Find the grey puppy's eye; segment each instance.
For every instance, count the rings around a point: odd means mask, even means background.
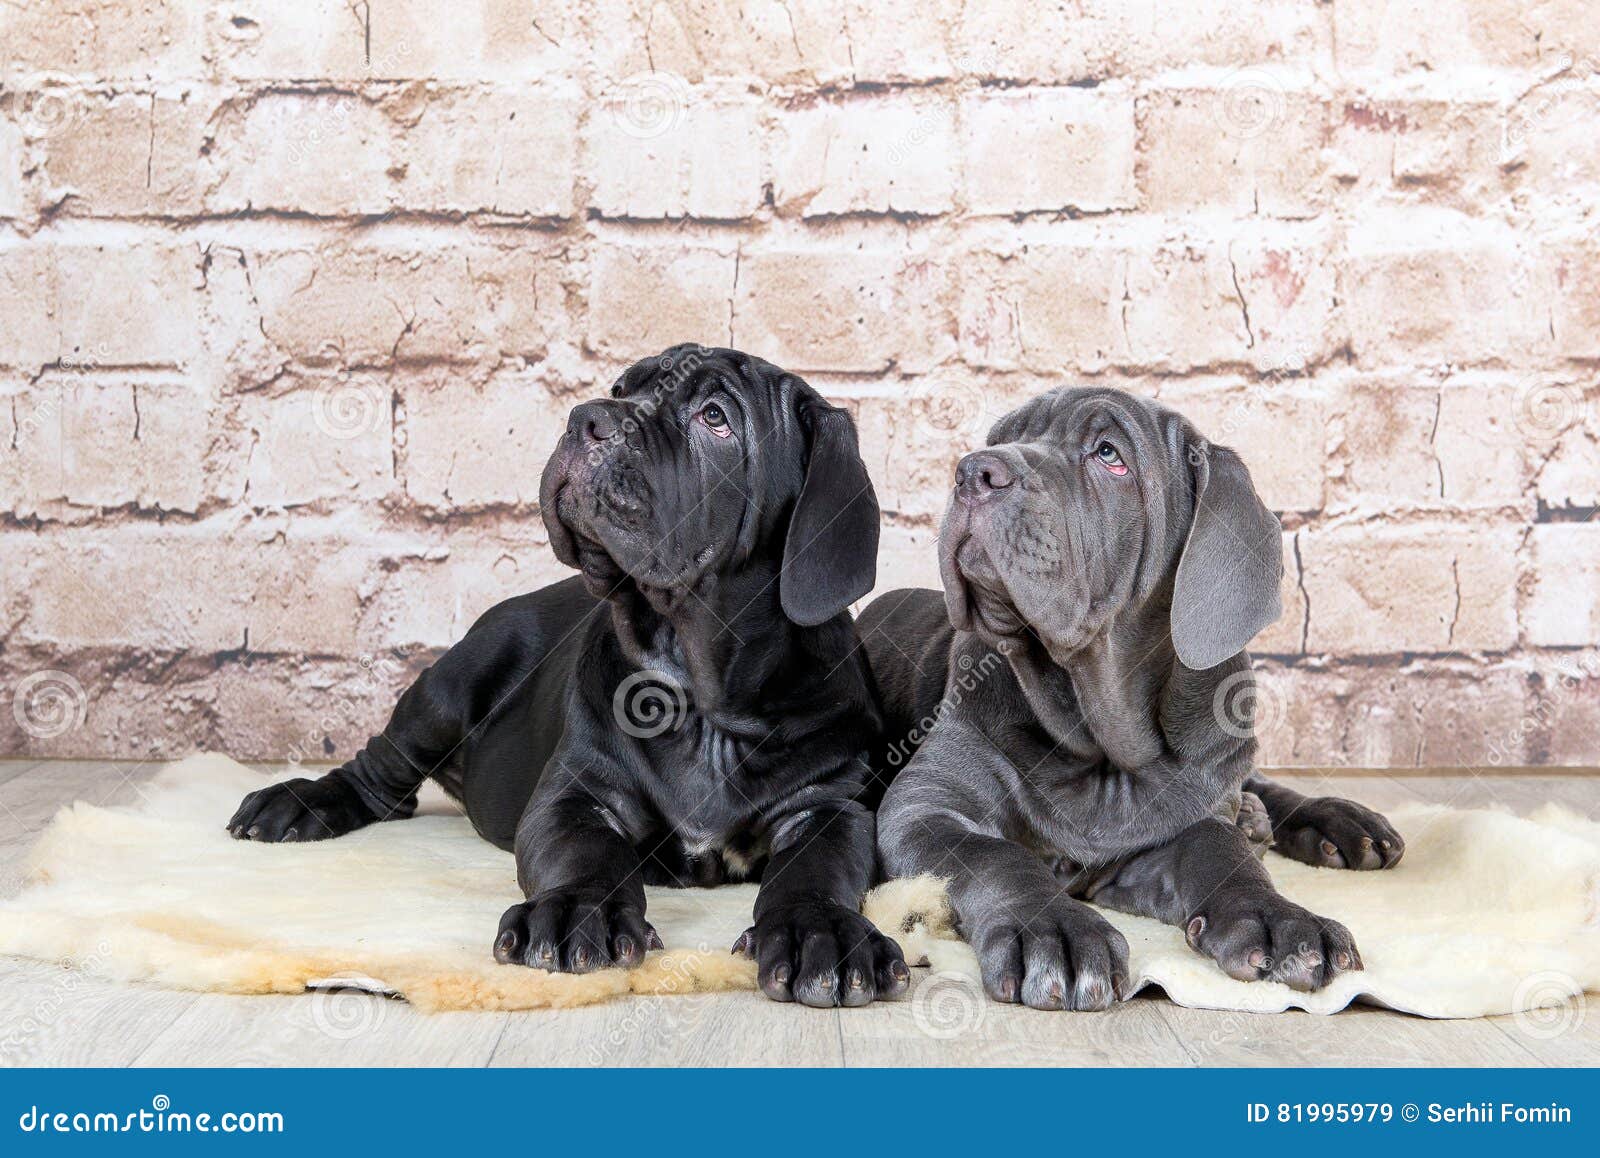
[[[1127,473],[1127,468],[1115,447],[1109,441],[1102,441],[1097,447],[1094,453],[1096,458],[1109,470],[1114,474],[1120,475]]]

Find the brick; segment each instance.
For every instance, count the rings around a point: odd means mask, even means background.
[[[573,208],[573,173],[576,168],[577,102],[572,95],[557,91],[523,90],[426,97],[417,118],[401,128],[405,169],[398,181],[397,198],[401,207],[435,212],[486,212],[543,217],[565,217]]]
[[[1471,204],[1497,196],[1505,184],[1499,167],[1506,161],[1503,140],[1506,125],[1504,109],[1494,102],[1464,98],[1443,100],[1348,98],[1333,102],[1328,147],[1331,168],[1358,196],[1369,192],[1412,199],[1431,199],[1448,204]]]
[[[1314,654],[1377,655],[1411,652],[1441,653],[1506,650],[1517,638],[1515,596],[1518,574],[1515,532],[1508,529],[1407,526],[1402,528],[1350,526],[1303,532],[1301,540],[1304,583],[1310,603],[1309,651]]]
[[[392,562],[380,587],[366,600],[356,638],[368,653],[416,647],[444,648],[459,640],[478,617],[503,600],[570,577],[574,574],[551,556],[540,522],[534,519],[519,527],[515,542],[485,541],[406,555]]]
[[[1184,414],[1208,440],[1236,449],[1249,468],[1256,488],[1269,509],[1280,511],[1317,511],[1323,507],[1327,456],[1327,425],[1324,402],[1315,390],[1279,381],[1268,381],[1234,386],[1211,383],[1175,383],[1163,385],[1160,401]]]
[[[1329,112],[1323,99],[1313,93],[1288,87],[1288,81],[1267,70],[1243,70],[1211,88],[1155,89],[1143,96],[1139,102],[1140,146],[1139,182],[1150,209],[1166,213],[1208,208],[1272,217],[1310,217],[1327,204],[1329,182],[1323,149]]]
[[[941,588],[937,557],[937,533],[932,527],[891,524],[884,527],[880,534],[877,583],[874,591],[855,608],[858,613],[874,598],[890,590],[906,587],[919,587],[937,590]]]
[[[1554,285],[1548,289],[1553,299],[1550,304],[1547,323],[1553,336],[1555,348],[1564,357],[1591,360],[1600,358],[1600,242],[1588,234],[1578,239],[1553,241],[1547,247],[1543,262],[1552,268]]]
[[[1161,241],[1151,250],[1138,249],[1129,257],[1123,320],[1131,362],[1152,367],[1184,369],[1239,361],[1268,369],[1298,369],[1325,359],[1337,341],[1337,330],[1329,322],[1337,300],[1327,241],[1320,233],[1284,232],[1254,228],[1235,241]]]
[[[779,212],[811,217],[858,213],[935,215],[952,209],[955,195],[956,110],[953,102],[936,96],[893,94],[814,103],[783,115],[774,166],[774,194]]]
[[[372,548],[354,549],[349,540],[361,532],[348,526],[331,538],[260,523],[223,533],[202,523],[190,528],[132,524],[107,531],[73,530],[42,538],[30,553],[34,578],[52,577],[33,591],[31,613],[15,633],[20,643],[44,645],[69,654],[74,648],[125,647],[161,651],[223,652],[243,647],[269,654],[344,655],[354,650],[362,584],[374,564]]]
[[[954,351],[953,327],[946,310],[945,270],[936,262],[897,251],[783,249],[744,253],[739,265],[732,331],[735,342],[795,371],[880,372],[893,362],[908,371],[919,371],[942,360]]]
[[[196,270],[192,249],[154,244],[125,247],[30,243],[0,249],[0,364],[34,369],[57,361],[104,366],[183,367],[196,353],[198,344]]]
[[[432,0],[390,0],[354,9],[338,3],[284,5],[265,0],[235,0],[210,14],[207,42],[223,73],[246,80],[299,80],[309,78],[344,80],[496,80],[537,79],[578,71],[583,40],[578,13],[555,0],[534,0],[530,5],[503,0],[457,0],[444,20]]]
[[[1448,384],[1438,388],[1412,387],[1401,381],[1384,380],[1353,385],[1348,392],[1343,427],[1348,466],[1345,481],[1354,503],[1375,513],[1388,511],[1396,503],[1435,507],[1452,506],[1485,507],[1522,505],[1528,468],[1525,437],[1513,420],[1513,391],[1508,385]]]
[[[1258,712],[1268,723],[1260,732],[1259,764],[1266,767],[1324,767],[1379,768],[1488,766],[1497,751],[1506,765],[1523,764],[1527,745],[1517,732],[1524,706],[1523,673],[1514,667],[1453,664],[1358,667],[1278,666],[1269,662],[1258,674]]]
[[[47,380],[31,384],[9,383],[0,395],[0,509],[22,519],[38,517],[49,513],[51,504],[65,499],[62,432],[67,393],[59,380]]]
[[[208,444],[208,402],[185,384],[146,384],[128,386],[88,384],[72,386],[66,394],[62,423],[63,492],[67,500],[78,505],[112,508],[128,505],[143,509],[196,512],[204,496],[204,458]]]
[[[497,377],[476,387],[448,377],[428,385],[408,386],[404,393],[405,431],[401,471],[407,496],[415,505],[438,510],[468,510],[501,505],[525,507],[537,504],[541,473],[564,429],[573,399],[554,397],[543,381],[532,373]]]
[[[1058,83],[1125,77],[1146,77],[1173,70],[1204,66],[1237,69],[1240,61],[1288,62],[1303,68],[1313,63],[1322,40],[1321,21],[1314,8],[1284,0],[1241,8],[1224,0],[1207,0],[1178,7],[1152,0],[1091,0],[1069,6],[1020,5],[1008,0],[974,0],[964,5],[953,32],[957,65],[970,74],[1007,80]]]
[[[214,107],[198,90],[163,90],[157,93],[78,94],[74,111],[56,130],[42,136],[37,146],[50,202],[62,202],[69,215],[101,216],[182,215],[200,211],[211,166],[207,158],[208,122]]]
[[[1529,678],[1527,713],[1524,726],[1528,734],[1527,763],[1565,767],[1593,768],[1600,760],[1600,653],[1589,650],[1577,655],[1542,658]]]
[[[1126,256],[1115,247],[1087,237],[1080,243],[1039,243],[1020,248],[968,253],[960,263],[959,331],[962,356],[973,364],[1000,369],[1024,368],[1047,373],[1096,370],[1129,359],[1121,311],[1128,272]]]
[[[950,77],[956,73],[947,48],[946,25],[950,18],[944,6],[916,0],[850,0],[842,5],[842,32],[848,43],[848,60],[852,82],[873,84],[923,82]]]
[[[950,497],[955,465],[961,456],[984,444],[987,429],[1004,411],[993,397],[993,387],[976,377],[940,372],[906,384],[886,397],[865,397],[853,403],[863,457],[882,509],[898,519],[919,519],[936,526]]]
[[[1600,525],[1591,522],[1579,524],[1551,524],[1534,526],[1530,537],[1532,584],[1524,616],[1529,641],[1538,646],[1592,646],[1600,635]]]
[[[593,256],[589,287],[588,345],[627,363],[682,342],[718,345],[731,342],[729,332],[737,265],[734,250],[685,247],[601,245]]]
[[[25,78],[29,73],[100,78],[183,77],[200,75],[203,69],[202,5],[156,0],[62,0],[48,4],[7,5],[0,9],[0,43],[4,44],[8,74]]]
[[[563,324],[562,264],[557,255],[528,246],[504,249],[451,246],[410,249],[351,245],[341,240],[321,248],[265,251],[250,255],[253,293],[260,310],[260,325],[269,342],[286,355],[307,363],[364,367],[416,360],[494,360],[502,356],[539,357]]]
[[[1532,432],[1528,437],[1546,457],[1541,462],[1535,480],[1537,498],[1543,506],[1555,509],[1579,508],[1600,506],[1600,389],[1573,383],[1531,383],[1519,394],[1516,413],[1524,420],[1518,425]]]
[[[668,85],[658,95],[658,103],[639,104],[650,93],[634,94],[634,100],[611,98],[592,113],[589,120],[591,174],[594,184],[590,202],[605,217],[737,219],[756,212],[763,201],[764,148],[761,137],[761,104],[750,98],[720,98]]]
[[[1351,227],[1345,264],[1346,310],[1353,348],[1362,365],[1411,364],[1421,361],[1476,363],[1505,360],[1547,347],[1515,237],[1502,227],[1449,214],[1402,212],[1380,216],[1373,213]]]
[[[0,218],[16,218],[24,215],[31,206],[27,187],[23,174],[24,140],[22,130],[4,117],[0,117]]]
[[[1591,145],[1595,120],[1600,113],[1600,96],[1590,87],[1600,70],[1600,58],[1576,62],[1570,72],[1528,93],[1514,106],[1504,124],[1503,161],[1525,166],[1519,176],[1524,187],[1551,197],[1570,196],[1600,184],[1600,161]]]
[[[1477,68],[1532,69],[1546,52],[1554,57],[1558,30],[1581,20],[1576,3],[1540,4],[1537,16],[1517,0],[1481,0],[1475,3],[1442,5],[1418,0],[1375,5],[1365,0],[1334,0],[1332,17],[1341,68],[1353,75],[1363,73],[1388,76],[1419,70],[1436,72]]]
[[[267,92],[227,109],[216,127],[220,182],[208,201],[216,211],[266,210],[297,211],[323,215],[384,213],[395,204],[395,173],[400,162],[400,144],[395,125],[378,105],[356,94]]]
[[[775,84],[814,85],[843,83],[851,78],[851,42],[846,33],[844,7],[836,0],[803,5],[768,3],[740,7],[722,0],[700,5],[663,6],[653,0],[629,0],[596,8],[591,35],[597,72],[622,84],[651,72],[669,73],[695,85],[713,77],[748,77]]]
[[[961,115],[966,204],[970,212],[982,214],[1076,211],[1095,212],[1132,208],[1138,202],[1133,171],[1136,135],[1131,94],[1067,88],[976,93],[964,97]]]
[[[291,392],[275,397],[249,396],[240,399],[238,413],[246,444],[240,500],[254,507],[292,507],[320,501],[379,499],[393,486],[392,412],[391,387],[388,378],[370,373],[340,373],[298,381]]]
[[[1295,555],[1295,533],[1285,533],[1282,539],[1284,569],[1280,584],[1280,598],[1282,612],[1278,620],[1261,631],[1249,645],[1248,650],[1255,655],[1302,655],[1306,618],[1306,600],[1300,585],[1299,567]]]

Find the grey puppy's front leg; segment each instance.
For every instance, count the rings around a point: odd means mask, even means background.
[[[1319,990],[1341,973],[1363,968],[1353,937],[1341,923],[1317,916],[1279,894],[1262,864],[1256,859],[1247,834],[1237,826],[1216,818],[1194,824],[1166,844],[1127,859],[1088,893],[1093,902],[1183,927],[1190,947],[1212,958],[1235,980],[1277,980],[1299,990]]]

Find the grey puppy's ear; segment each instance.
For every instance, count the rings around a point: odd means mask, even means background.
[[[1172,639],[1179,659],[1192,670],[1210,669],[1244,650],[1252,638],[1281,615],[1280,582],[1283,571],[1281,525],[1256,494],[1247,467],[1233,451],[1197,440],[1189,445],[1195,492],[1194,516],[1176,573],[1171,610]]]
[[[809,417],[810,445],[803,485],[792,515],[783,553],[779,597],[786,616],[802,626],[817,626],[835,617],[874,588],[879,534],[879,506],[859,450],[854,424],[846,411],[823,404],[806,406],[802,421]]]

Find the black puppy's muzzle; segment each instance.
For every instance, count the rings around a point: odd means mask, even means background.
[[[992,501],[1010,492],[1017,480],[1017,473],[1002,455],[990,450],[969,453],[957,465],[955,477],[955,489],[958,500],[969,507]]]
[[[601,447],[625,436],[634,421],[626,411],[625,404],[612,400],[593,400],[574,407],[569,416],[567,433],[574,446],[585,449]]]

